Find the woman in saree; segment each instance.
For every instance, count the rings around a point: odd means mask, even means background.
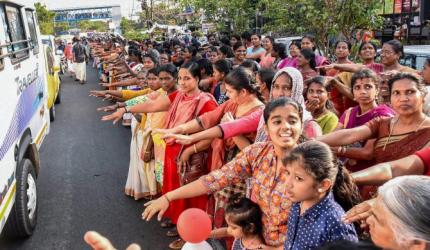
[[[316,68],[315,53],[310,49],[302,49],[298,57],[298,66],[301,73],[303,77],[303,81],[307,81],[305,80],[318,76],[318,71],[317,73]],[[305,88],[306,90],[306,85]]]
[[[379,80],[375,73],[369,69],[363,69],[353,74],[351,82],[353,99],[359,104],[357,106],[350,108],[343,113],[339,120],[336,130],[355,128],[363,125],[377,117],[391,117],[395,115],[394,111],[389,106],[382,104],[378,105],[377,101],[378,95],[378,84]],[[373,155],[373,149],[375,140],[368,140],[348,146],[336,147],[332,148],[335,153],[340,157],[347,158],[345,164],[349,171],[355,172],[370,166],[372,163],[371,159]]]
[[[315,52],[317,48],[315,38],[315,36],[309,34],[305,34],[307,35],[304,35],[301,41],[301,49],[311,49],[315,54]],[[330,62],[326,57],[319,55],[315,55],[315,58],[316,66],[321,66],[330,64]]]
[[[286,192],[286,167],[281,160],[297,145],[302,130],[302,107],[290,98],[280,98],[268,103],[264,111],[264,123],[270,140],[260,143],[255,143],[247,147],[232,160],[221,168],[191,183],[180,188],[166,193],[158,199],[148,202],[142,216],[143,220],[148,220],[156,214],[160,220],[163,215],[174,203],[178,199],[194,197],[209,193],[213,193],[233,184],[250,178],[251,198],[262,208],[263,235],[266,244],[275,247],[281,247],[285,240],[288,215],[291,205]],[[215,238],[217,233],[215,229],[212,234]]]
[[[173,93],[167,96],[160,96],[154,100],[149,100],[144,103],[129,107],[120,109],[110,115],[102,117],[102,120],[112,120],[116,123],[126,111],[133,113],[139,112],[144,113],[150,113],[167,111],[165,128],[172,128],[189,121],[205,113],[215,109],[217,105],[214,99],[211,95],[199,90],[198,85],[200,78],[200,70],[199,65],[194,62],[188,62],[181,66],[178,75],[178,81],[179,91]],[[163,194],[180,187],[180,177],[177,170],[184,168],[193,154],[203,151],[207,151],[210,145],[210,140],[199,141],[188,147],[184,147],[173,140],[167,140],[164,161],[163,183],[162,192]],[[203,195],[189,199],[181,199],[175,201],[165,215],[171,219],[172,223],[176,224],[179,216],[183,211],[189,208],[195,208],[206,209],[207,203],[207,195]],[[180,249],[184,243],[181,239],[173,241],[170,247],[174,249]],[[168,231],[169,235],[174,236],[175,232]]]
[[[362,141],[376,138],[373,154],[376,163],[380,163],[395,160],[412,154],[421,149],[430,145],[430,119],[423,112],[424,98],[426,94],[426,90],[421,79],[412,74],[406,73],[398,73],[392,78],[388,82],[391,95],[391,104],[393,109],[397,115],[393,117],[377,117],[363,125],[354,128],[339,130],[327,135],[317,138],[331,146],[343,146]],[[370,198],[373,194],[370,191],[365,198]]]
[[[125,188],[125,194],[132,197],[136,200],[149,197],[156,194],[156,185],[154,173],[147,167],[141,158],[141,151],[146,149],[142,148],[145,144],[144,143],[148,136],[144,136],[143,133],[147,119],[146,115],[136,115],[132,117],[131,127],[132,135],[130,147],[130,155],[129,170]],[[161,86],[161,85],[158,79],[158,68],[153,68],[148,73],[148,84],[151,91],[147,94],[158,90]],[[142,97],[144,102],[150,98],[149,94]],[[133,99],[129,100],[129,104],[136,101]]]

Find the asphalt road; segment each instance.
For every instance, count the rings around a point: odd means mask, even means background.
[[[161,229],[156,221],[145,222],[140,219],[144,203],[125,196],[123,192],[128,172],[130,134],[130,130],[118,124],[114,126],[111,122],[100,122],[101,114],[97,112],[96,108],[104,105],[100,99],[88,96],[89,90],[99,88],[95,69],[87,67],[87,84],[81,85],[67,75],[62,75],[62,103],[56,106],[57,115],[55,121],[51,125],[51,129],[41,149],[41,168],[37,183],[38,191],[38,222],[36,230],[30,238],[23,240],[0,239],[0,249],[38,250],[63,249],[89,249],[83,240],[84,233],[89,230],[95,230],[106,236],[113,242],[117,249],[125,249],[131,241],[141,245],[143,249],[167,249],[167,245],[171,240],[164,236],[166,231]]]

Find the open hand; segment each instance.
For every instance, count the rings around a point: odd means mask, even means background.
[[[157,217],[158,221],[161,221],[162,217],[168,208],[169,207],[169,203],[165,196],[164,195],[159,198],[155,200],[150,201],[144,204],[145,208],[146,207],[142,214],[142,219],[148,221],[156,214],[158,213]]]
[[[103,91],[91,90],[89,96],[100,97],[104,97],[106,95],[107,91]]]
[[[118,104],[114,104],[114,105],[105,106],[103,107],[97,108],[97,111],[102,111],[106,112],[115,111],[119,106]]]
[[[94,231],[89,231],[85,233],[84,238],[85,242],[94,250],[116,250],[115,248],[107,238]],[[135,244],[132,244],[128,246],[126,250],[139,250],[141,249],[139,245]]]
[[[123,108],[119,108],[121,109],[117,109],[117,111],[109,115],[104,116],[100,119],[103,121],[108,121],[113,120],[113,124],[116,124],[123,116],[125,112],[125,109]]]

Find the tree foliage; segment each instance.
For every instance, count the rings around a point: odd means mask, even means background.
[[[42,4],[38,2],[34,4],[38,21],[41,34],[49,35],[50,34],[54,34],[54,21],[55,13],[51,11],[49,11],[46,7],[46,5],[42,5]]]
[[[377,29],[381,27],[383,22],[382,17],[378,15],[383,6],[383,0],[274,0],[179,0],[183,6],[190,6],[203,12],[208,21],[216,23],[221,30],[228,26],[232,26],[234,32],[240,32],[246,30],[252,30],[257,26],[262,25],[262,32],[267,33],[272,32],[280,34],[293,35],[300,35],[304,33],[311,33],[316,35],[318,41],[324,48],[328,47],[330,39],[342,36],[348,39],[352,38],[357,30],[362,29]]]
[[[108,23],[103,21],[96,21],[84,20],[78,22],[78,26],[83,32],[88,31],[106,32],[109,30]]]

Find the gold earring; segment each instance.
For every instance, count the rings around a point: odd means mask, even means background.
[[[318,188],[318,192],[322,193],[323,191],[324,190],[320,188],[319,190]]]

